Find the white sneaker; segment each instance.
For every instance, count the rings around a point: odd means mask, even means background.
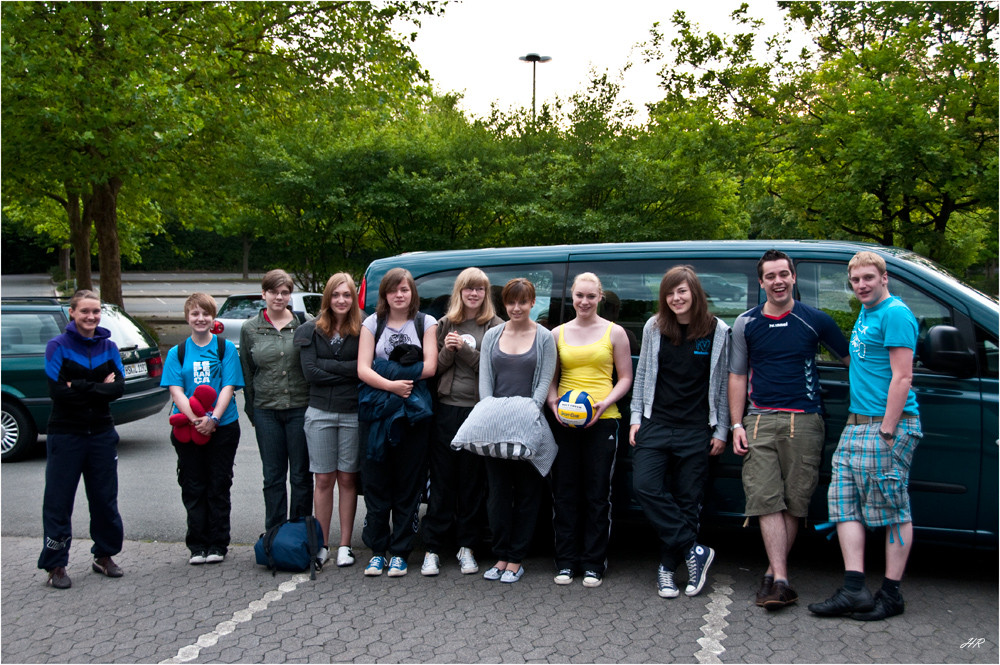
[[[461,573],[464,574],[474,574],[478,572],[479,568],[478,564],[474,557],[471,548],[463,547],[459,549],[456,557],[460,563]]]
[[[439,557],[436,553],[430,552],[426,552],[421,569],[421,574],[425,576],[435,576],[439,574]]]
[[[355,560],[352,549],[348,546],[340,546],[338,550],[337,559],[337,567],[346,567],[354,564]]]
[[[329,556],[329,552],[328,548],[324,546],[320,548],[317,554],[316,559],[318,565],[321,566],[328,560]]]

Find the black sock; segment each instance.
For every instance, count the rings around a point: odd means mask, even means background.
[[[856,592],[861,591],[865,583],[865,576],[863,572],[847,570],[844,575],[844,588],[849,591]]]
[[[896,601],[901,597],[900,588],[901,580],[892,580],[884,577],[882,585],[882,591]]]

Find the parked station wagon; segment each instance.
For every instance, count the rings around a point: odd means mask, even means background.
[[[996,548],[998,515],[998,302],[965,284],[929,260],[907,250],[863,243],[828,241],[691,241],[679,242],[570,245],[408,253],[371,262],[358,293],[364,310],[375,311],[379,281],[391,267],[408,268],[418,285],[421,311],[440,318],[446,311],[454,279],[463,268],[477,266],[489,274],[498,314],[505,315],[498,298],[501,287],[513,277],[524,277],[534,282],[538,295],[532,318],[550,329],[574,316],[569,290],[575,275],[590,270],[601,278],[606,294],[600,313],[622,325],[636,340],[633,363],[637,360],[643,324],[656,312],[659,283],[665,271],[676,264],[691,264],[706,284],[713,313],[731,325],[739,314],[766,300],[756,273],[756,262],[767,249],[778,249],[792,256],[797,272],[796,299],[829,313],[848,337],[860,307],[847,282],[847,262],[858,250],[872,250],[887,260],[890,293],[904,299],[919,321],[918,351],[914,363],[913,387],[919,402],[924,436],[915,454],[910,483],[914,525],[921,540]],[[846,420],[849,403],[847,368],[822,348],[817,356],[826,413],[826,432],[820,478],[810,509],[810,523],[827,521],[826,495],[832,455]],[[708,521],[742,522],[745,502],[741,479],[742,460],[729,449],[712,462],[711,485],[706,495],[705,516]],[[626,436],[620,436],[613,491],[614,510],[640,510],[631,496],[631,452]],[[618,406],[628,414],[629,395]]]
[[[68,304],[55,298],[3,298],[0,343],[2,350],[2,412],[0,416],[2,427],[2,460],[6,462],[20,459],[27,455],[37,443],[38,434],[46,432],[51,406],[47,378],[44,371],[47,342],[64,331],[69,322]],[[163,360],[155,341],[141,324],[115,305],[103,304],[100,326],[108,329],[121,354],[125,381],[125,395],[111,403],[111,412],[116,424],[124,424],[158,413],[169,398],[168,390],[159,386]]]

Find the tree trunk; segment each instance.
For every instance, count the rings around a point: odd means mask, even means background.
[[[80,192],[74,191],[67,182],[66,187],[66,198],[64,206],[67,213],[70,229],[70,239],[75,261],[76,289],[93,289],[91,270],[91,254],[90,250],[91,222],[89,202],[85,202],[83,215],[81,214],[80,201]],[[69,278],[69,272],[67,268],[67,278]]]
[[[94,184],[92,206],[95,229],[97,233],[100,279],[100,294],[103,301],[123,306],[121,275],[121,256],[117,225],[117,197],[123,183],[119,178],[113,177],[105,182]]]
[[[59,269],[65,279],[69,279],[71,266],[70,259],[71,252],[70,251],[70,247],[60,247],[59,252]]]
[[[248,274],[249,256],[251,244],[250,234],[244,232],[242,235],[243,257],[242,265],[243,279],[245,280],[249,279]]]

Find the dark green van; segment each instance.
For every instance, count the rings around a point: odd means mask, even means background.
[[[915,527],[921,540],[989,547],[997,547],[998,505],[998,302],[959,281],[934,263],[908,250],[861,243],[826,241],[692,241],[682,242],[574,245],[417,252],[376,260],[367,269],[359,292],[364,309],[374,311],[380,279],[392,267],[404,267],[412,273],[418,286],[421,310],[438,318],[445,313],[456,274],[468,266],[478,266],[490,276],[495,303],[501,288],[512,277],[526,277],[535,284],[538,296],[531,316],[549,329],[574,316],[568,289],[575,275],[588,270],[600,276],[606,293],[602,315],[621,324],[636,341],[632,353],[637,358],[643,323],[656,312],[659,283],[665,271],[675,264],[691,264],[701,277],[714,313],[728,322],[765,299],[757,278],[756,262],[771,247],[788,253],[796,263],[798,300],[830,313],[848,337],[860,307],[847,282],[847,261],[861,249],[876,251],[885,259],[890,277],[889,290],[904,300],[919,320],[920,334],[913,383],[920,405],[924,437],[915,456],[910,485]],[[848,374],[846,368],[823,351],[817,356],[826,407],[827,433],[820,482],[811,506],[810,522],[826,522],[826,494],[831,458],[846,419],[848,404]],[[741,460],[729,450],[713,464],[713,483],[706,497],[706,519],[741,521],[744,502],[741,479]],[[631,498],[631,454],[626,437],[620,437],[614,492],[615,509],[639,509]],[[619,407],[628,413],[628,396]]]

